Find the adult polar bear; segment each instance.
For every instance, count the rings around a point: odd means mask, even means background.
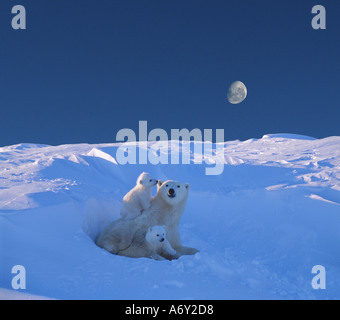
[[[168,180],[167,182],[158,181],[158,188],[156,196],[152,199],[150,208],[146,209],[141,215],[132,220],[118,220],[111,223],[100,235],[97,241],[97,245],[114,254],[124,250],[130,247],[137,232],[142,229],[146,230],[151,227],[157,225],[162,225],[166,227],[167,238],[171,245],[176,251],[176,257],[183,255],[192,255],[199,251],[193,248],[182,246],[178,229],[180,220],[185,208],[188,197],[190,186],[188,183],[184,184],[177,181]]]

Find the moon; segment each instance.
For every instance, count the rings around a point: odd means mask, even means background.
[[[247,95],[247,89],[245,85],[240,81],[234,81],[230,86],[228,91],[227,96],[228,101],[232,104],[238,104],[245,100],[245,99]]]

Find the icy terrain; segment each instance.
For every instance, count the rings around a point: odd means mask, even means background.
[[[195,164],[193,151],[190,165],[118,165],[116,159],[118,144],[76,145],[53,146],[24,144],[0,148],[0,289],[0,297],[17,298],[10,284],[14,276],[11,272],[13,265],[23,265],[26,270],[26,288],[22,293],[59,299],[340,299],[340,137],[331,137],[319,140],[303,136],[286,135],[266,135],[261,139],[225,142],[224,147],[224,173],[218,176],[205,176],[205,165]],[[191,183],[189,200],[181,221],[180,230],[183,244],[201,250],[194,256],[184,256],[174,261],[156,261],[144,258],[134,259],[112,255],[97,247],[93,240],[108,222],[118,218],[121,198],[134,186],[137,176],[143,171],[150,172],[155,178],[165,180],[170,179]],[[327,274],[327,290],[314,290],[310,284],[314,276],[311,272],[314,265],[325,266]],[[164,153],[171,147],[170,143],[162,142]]]

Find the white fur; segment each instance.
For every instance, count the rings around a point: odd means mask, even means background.
[[[158,181],[155,179],[148,173],[143,172],[138,178],[137,181],[136,186],[125,195],[122,202],[121,215],[121,220],[128,220],[133,219],[137,217],[142,214],[142,212],[150,207],[151,203],[152,196],[151,191],[152,191],[152,187],[156,185]]]
[[[172,248],[169,242],[166,238],[166,231],[164,226],[155,226],[147,228],[147,231],[141,229],[137,231],[130,246],[123,250],[118,251],[118,255],[126,256],[135,258],[142,257],[152,258],[156,260],[162,260],[166,259],[170,260],[174,259],[176,255],[176,251]]]
[[[171,260],[176,255],[176,251],[172,248],[167,238],[166,237],[166,230],[164,226],[154,226],[149,228],[145,238],[147,244],[151,252],[151,257],[157,260],[161,260],[165,258],[169,260]]]
[[[158,188],[156,196],[152,199],[150,208],[146,209],[141,215],[132,220],[125,221],[119,220],[112,223],[102,232],[97,241],[97,245],[114,254],[118,253],[124,255],[124,250],[128,248],[135,241],[136,237],[141,237],[141,233],[144,232],[144,238],[148,228],[157,225],[162,225],[166,228],[167,234],[167,238],[172,248],[176,249],[177,257],[184,254],[194,254],[199,250],[182,246],[178,229],[180,220],[185,208],[189,192],[190,186],[188,183],[184,184],[176,181],[165,181],[167,182],[158,181]]]

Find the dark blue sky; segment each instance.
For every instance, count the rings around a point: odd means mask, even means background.
[[[123,128],[138,129],[138,120],[148,120],[149,129],[225,129],[225,140],[258,138],[267,133],[298,133],[320,138],[332,135],[340,135],[340,1],[251,0],[71,0],[0,0],[0,146],[25,142],[49,144],[114,142],[117,131]],[[248,98],[240,105],[230,105],[226,99],[228,86],[235,80],[243,81],[248,89]],[[316,30],[311,28],[311,8],[317,4],[325,5],[327,12],[327,30]],[[12,7],[17,4],[25,5],[27,13],[27,30],[12,30]]]

